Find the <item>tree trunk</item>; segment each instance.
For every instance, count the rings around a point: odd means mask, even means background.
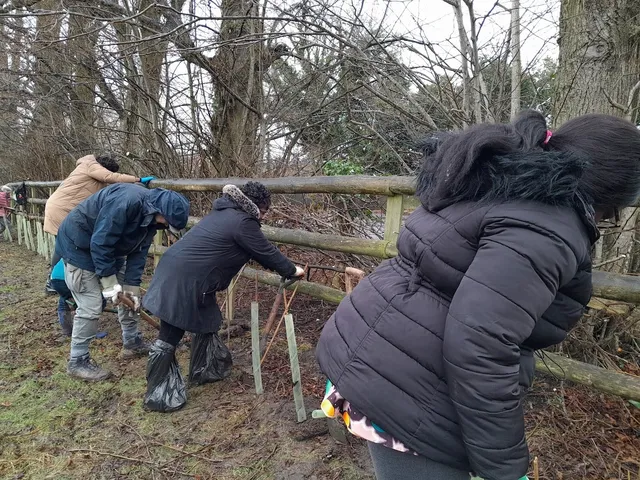
[[[465,0],[468,10],[470,25],[470,39],[471,43],[470,50],[474,75],[473,80],[477,105],[476,110],[476,123],[481,123],[486,119],[491,122],[495,122],[495,118],[489,104],[488,91],[484,79],[480,63],[479,54],[478,38],[475,13],[472,0]],[[485,115],[482,115],[482,108],[484,105]]]
[[[215,67],[218,77],[215,86],[215,113],[211,121],[213,148],[211,155],[213,169],[220,178],[237,175],[250,176],[255,174],[258,161],[261,155],[258,133],[262,114],[261,110],[263,90],[263,74],[265,66],[263,62],[264,45],[261,22],[256,19],[260,14],[259,2],[255,0],[223,0],[221,8],[222,17],[218,52],[214,60]],[[243,17],[255,17],[248,19],[233,19],[224,17]]]
[[[130,153],[133,158],[138,158],[145,155],[143,144],[140,133],[140,89],[141,79],[132,50],[129,45],[132,39],[132,30],[130,25],[123,22],[114,24],[123,72],[125,88],[124,89],[124,99],[123,104],[124,114],[120,119],[121,126],[120,129],[123,133],[124,138],[122,144],[123,151]]]
[[[65,86],[60,82],[64,82],[57,73],[59,66],[63,64],[60,41],[61,21],[56,15],[43,15],[36,18],[36,37],[32,46],[32,53],[35,58],[35,63],[33,79],[34,87],[34,96],[37,100],[34,109],[28,137],[31,141],[31,148],[36,150],[32,154],[41,155],[47,151],[46,157],[54,153],[50,151],[52,143],[50,139],[66,135],[63,118],[63,106],[67,104],[68,100],[64,98]],[[60,7],[60,0],[44,0],[37,3],[37,8],[50,11],[57,11]]]
[[[574,117],[593,112],[616,115],[638,121],[637,99],[632,98],[629,106],[629,96],[634,86],[640,79],[640,36],[638,32],[640,13],[640,2],[636,0],[563,0],[561,5],[559,47],[560,45],[557,90],[554,108],[554,122],[557,126]]]
[[[17,69],[16,65],[12,60],[10,63],[10,53],[9,55],[10,42],[2,42],[0,50],[0,141],[4,144],[6,140],[14,138],[18,124],[16,97],[17,84],[15,86],[16,77],[11,70]],[[9,38],[9,28],[4,25],[0,25],[0,35],[2,39]],[[9,141],[7,147],[10,147]]]
[[[68,51],[71,62],[69,70],[73,80],[71,93],[70,114],[72,135],[71,140],[77,156],[93,153],[96,147],[96,142],[94,126],[95,119],[94,98],[97,81],[92,68],[94,61],[94,52],[98,36],[95,23],[86,16],[70,14],[69,21],[69,32]]]
[[[618,116],[638,123],[638,87],[640,79],[640,37],[639,33],[640,4],[639,0],[563,0],[561,6],[559,46],[560,50],[556,94],[553,117],[556,126],[579,115],[590,113],[602,113]],[[635,208],[623,211],[623,231],[605,240],[597,250],[597,263],[606,264],[606,270],[624,272],[635,263],[632,258],[636,219]],[[617,240],[613,245],[608,239]]]
[[[158,40],[156,31],[148,29],[143,26],[139,29],[142,41],[138,47],[144,95],[139,95],[141,118],[140,126],[142,143],[147,151],[144,160],[148,162],[152,159],[158,160],[171,154],[161,133],[160,124],[160,95],[162,83],[162,75],[168,44],[168,38],[164,36]],[[144,11],[146,16],[159,23],[162,19],[161,10],[153,7],[154,1],[150,0],[140,0],[138,8],[140,12]],[[180,11],[185,1],[180,1],[176,6],[176,10]]]
[[[511,19],[511,45],[512,53],[511,76],[511,111],[510,115],[512,120],[516,118],[520,112],[521,98],[521,80],[522,72],[521,61],[520,22],[520,0],[512,0]]]
[[[463,127],[473,122],[468,121],[473,117],[472,111],[471,96],[472,92],[471,81],[469,74],[469,47],[463,16],[461,3],[459,0],[453,7],[455,13],[460,45],[461,64],[461,68],[463,80],[463,108],[464,112]],[[477,112],[480,111],[479,101],[474,97],[474,101],[473,110]]]

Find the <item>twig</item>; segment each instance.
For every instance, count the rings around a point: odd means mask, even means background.
[[[106,456],[110,456],[115,458],[119,458],[125,460],[151,465],[157,467],[154,462],[138,458],[129,457],[115,453],[98,451],[99,450],[88,449],[84,449],[71,449],[67,451],[71,452],[90,453]]]
[[[104,456],[108,456],[120,459],[143,464],[148,465],[152,468],[162,471],[166,471],[167,470],[166,466],[157,466],[154,462],[141,459],[137,458],[129,457],[122,455],[114,453],[101,451],[90,449],[71,449],[67,452],[91,453]],[[199,475],[192,474],[185,472],[172,470],[172,472],[181,475],[191,477],[196,477]],[[173,459],[169,464],[174,462]]]
[[[592,268],[596,269],[606,265],[611,264],[626,258],[627,256],[626,254],[622,254],[617,257],[602,262],[594,265],[593,266]]]
[[[133,426],[126,424],[122,422],[119,422],[121,425],[133,431],[141,440],[144,444],[148,455],[150,460],[152,461],[153,459],[149,446],[147,442],[144,438]],[[155,474],[152,470],[152,474],[153,480],[155,480]]]
[[[208,458],[200,455],[203,451],[212,447],[216,444],[212,444],[214,443],[205,446],[193,453],[185,451],[181,449],[157,442],[153,442],[154,445],[169,449],[176,452],[182,454],[178,458],[172,459],[170,463],[174,463],[178,459],[188,456],[196,458],[212,463],[219,463],[224,462],[224,460]]]

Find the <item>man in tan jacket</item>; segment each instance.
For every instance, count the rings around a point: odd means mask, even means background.
[[[45,207],[44,231],[56,236],[59,226],[71,210],[84,200],[109,184],[120,183],[134,183],[139,182],[143,179],[131,175],[118,173],[119,165],[116,159],[106,153],[100,156],[88,155],[77,160],[76,167],[72,172],[62,183],[48,200]]]
[[[76,167],[51,196],[47,201],[45,208],[44,231],[52,235],[57,236],[59,226],[70,212],[83,201],[109,184],[120,183],[142,183],[147,184],[155,177],[147,177],[141,178],[126,174],[117,173],[119,169],[119,165],[116,159],[110,154],[103,154],[98,156],[88,155],[77,160]],[[48,279],[46,290],[48,294],[57,294],[50,286],[50,282]],[[53,266],[61,259],[55,254],[51,265]]]

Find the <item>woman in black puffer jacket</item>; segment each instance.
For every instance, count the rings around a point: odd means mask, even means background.
[[[534,377],[534,350],[560,343],[579,320],[591,296],[591,247],[598,237],[597,221],[614,216],[619,208],[634,204],[640,190],[640,133],[630,122],[604,115],[586,115],[567,122],[552,134],[539,112],[525,112],[512,124],[477,125],[462,132],[437,135],[424,144],[424,162],[418,179],[417,194],[423,204],[407,220],[397,242],[399,256],[383,263],[342,302],[325,327],[317,349],[318,362],[330,381],[322,408],[329,414],[344,414],[351,431],[367,439],[378,479],[447,480],[469,479],[470,472],[487,480],[518,480],[528,472],[529,454],[525,436],[522,400]]]

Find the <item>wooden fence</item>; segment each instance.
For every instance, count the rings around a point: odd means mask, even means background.
[[[387,196],[384,235],[384,240],[375,240],[314,233],[309,231],[278,228],[265,226],[263,230],[270,241],[330,251],[366,255],[381,259],[390,258],[397,255],[396,242],[401,225],[405,209],[415,208],[416,203],[408,198],[415,190],[413,179],[409,177],[334,176],[330,177],[291,177],[267,179],[199,179],[153,180],[151,187],[161,187],[186,192],[220,192],[224,185],[231,183],[241,185],[250,180],[256,180],[265,184],[273,193],[284,194],[325,193],[350,195],[363,194]],[[640,377],[634,376],[589,365],[550,353],[545,353],[546,360],[537,360],[536,366],[538,370],[590,386],[603,392],[638,401],[640,397]],[[52,238],[42,230],[43,210],[47,200],[37,194],[50,195],[61,182],[26,182],[30,196],[27,207],[17,211],[18,242],[37,252],[46,258],[50,258],[53,246]],[[605,299],[640,304],[640,278],[635,276],[593,272],[594,295]],[[344,296],[343,291],[310,282],[300,282],[299,292],[333,303],[339,303]],[[242,272],[242,276],[267,284],[277,286],[280,279],[275,275],[246,267]],[[162,245],[162,237],[158,236],[150,250],[156,264],[167,247]],[[227,316],[233,316],[233,292],[229,292]],[[193,217],[189,224],[194,225],[200,219]]]

